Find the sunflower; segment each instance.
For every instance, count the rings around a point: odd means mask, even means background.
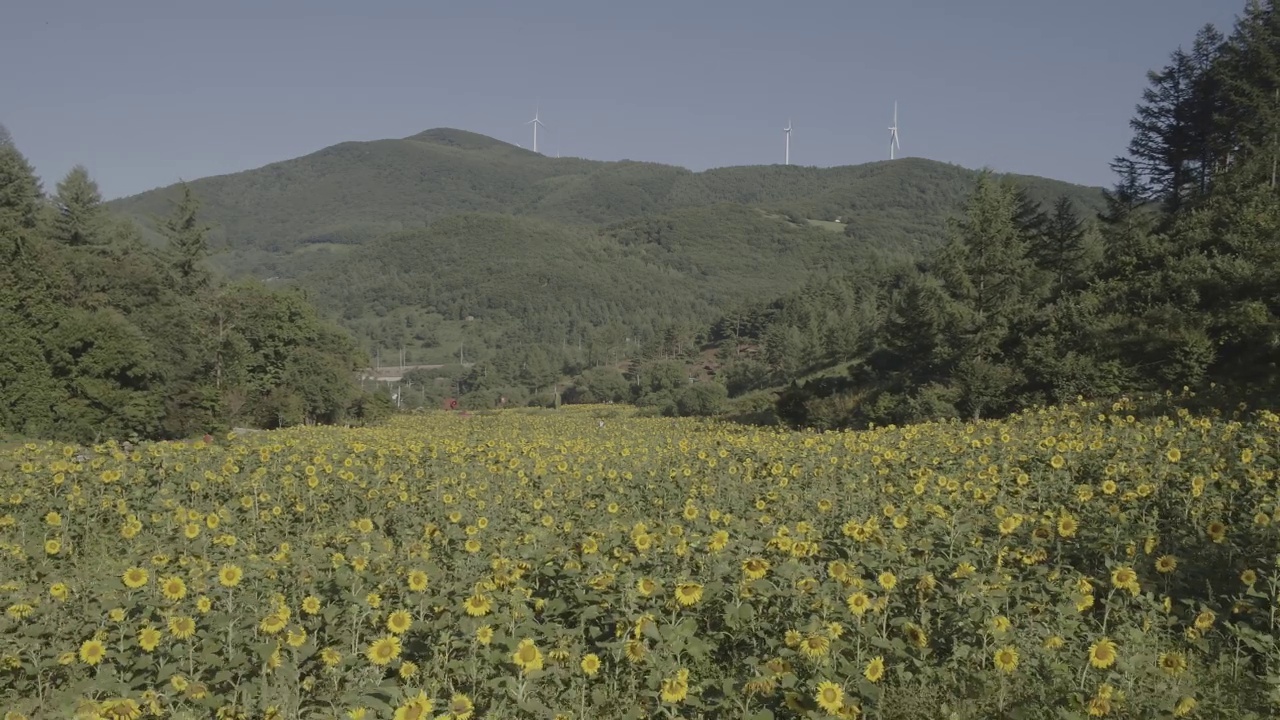
[[[82,643],[79,649],[78,654],[79,659],[84,663],[91,666],[95,666],[103,660],[106,654],[106,649],[102,642],[96,639],[91,639]]]
[[[325,647],[320,653],[321,660],[324,665],[331,668],[336,666],[342,661],[342,656],[340,651],[333,647]]]
[[[1086,703],[1086,708],[1087,714],[1091,717],[1101,717],[1110,713],[1112,706],[1109,698],[1099,696],[1095,696]]]
[[[1251,569],[1247,569],[1241,572],[1240,578],[1241,582],[1247,586],[1252,587],[1254,586],[1258,579],[1256,571]]]
[[[512,654],[512,660],[521,670],[524,674],[543,669],[543,655],[531,638],[524,638],[518,644],[516,649]]]
[[[658,583],[650,577],[643,577],[638,580],[636,585],[637,593],[643,597],[650,597],[658,590]]]
[[[868,595],[862,592],[857,592],[846,598],[846,604],[851,613],[858,617],[862,617],[872,606],[872,602]]]
[[[633,663],[638,663],[643,661],[647,654],[647,649],[643,641],[633,639],[627,641],[624,651],[626,658]]]
[[[128,569],[122,574],[122,580],[126,587],[133,589],[137,589],[147,584],[149,577],[148,571],[143,568],[134,566]]]
[[[701,599],[703,595],[703,585],[692,582],[683,582],[678,585],[675,591],[675,600],[682,606],[689,607],[698,603]]]
[[[876,656],[866,664],[863,674],[866,679],[873,683],[877,683],[884,677],[886,669],[884,660],[882,656]]]
[[[224,564],[220,569],[218,575],[219,583],[224,587],[230,588],[235,587],[240,583],[243,577],[243,570],[238,566],[234,564]]]
[[[1136,596],[1140,591],[1140,587],[1137,581],[1137,573],[1131,568],[1127,566],[1120,566],[1113,570],[1111,576],[1112,584],[1117,588],[1126,590],[1132,595]]]
[[[819,707],[829,715],[835,716],[839,714],[843,706],[843,688],[834,682],[824,681],[818,684],[815,699]]]
[[[1213,610],[1205,609],[1200,612],[1196,617],[1194,621],[1194,625],[1196,629],[1202,632],[1206,631],[1213,626],[1216,619],[1216,615]]]
[[[375,640],[366,650],[366,656],[374,665],[385,666],[401,655],[401,646],[399,638],[393,635],[388,635]]]
[[[64,583],[58,582],[50,586],[49,593],[54,599],[60,602],[65,602],[69,595],[69,587]]]
[[[492,627],[488,625],[485,625],[478,628],[475,634],[477,642],[482,645],[489,645],[494,636],[494,631]]]
[[[1206,532],[1210,539],[1215,543],[1221,543],[1225,538],[1228,529],[1224,523],[1217,521],[1213,521],[1207,525]]]
[[[136,720],[142,716],[143,712],[142,707],[135,700],[127,698],[114,698],[100,702],[96,714],[104,720]]]
[[[281,632],[287,626],[288,620],[288,616],[280,611],[279,607],[277,610],[263,617],[259,624],[259,628],[264,632],[268,634],[275,634]]]
[[[163,636],[161,631],[150,625],[147,625],[140,628],[138,635],[139,646],[146,652],[152,652],[155,650]]]
[[[408,585],[410,590],[414,592],[422,592],[428,587],[428,575],[424,571],[415,569],[408,573]]]
[[[34,607],[26,603],[17,603],[9,606],[6,610],[6,615],[13,619],[18,620],[24,619],[30,616],[34,611]]]
[[[663,702],[675,704],[682,702],[686,699],[689,690],[688,675],[689,674],[687,669],[682,668],[677,671],[676,676],[665,678],[661,681],[660,697]]]
[[[408,699],[396,709],[393,716],[394,720],[429,720],[435,703],[420,691],[417,695]]]
[[[182,578],[177,576],[170,576],[161,581],[161,590],[165,598],[173,602],[181,601],[186,595],[187,591],[186,584]]]
[[[471,699],[465,694],[457,693],[452,696],[448,705],[449,717],[453,720],[468,720],[472,715],[474,711],[474,705]]]
[[[396,610],[389,615],[386,622],[387,629],[391,632],[398,635],[405,633],[409,630],[413,622],[410,614],[404,610]]]
[[[799,648],[803,654],[812,659],[816,659],[825,656],[830,649],[830,639],[824,633],[814,633],[805,637],[800,643]]]
[[[742,562],[742,570],[744,575],[747,580],[758,580],[764,577],[770,568],[770,564],[767,560],[756,557],[752,557]]]
[[[180,640],[188,639],[195,635],[196,627],[195,621],[188,616],[174,616],[169,619],[168,626],[170,633],[176,638]]]
[[[1115,643],[1107,637],[1103,637],[1095,643],[1089,647],[1089,662],[1094,668],[1101,669],[1105,669],[1114,664],[1117,658],[1117,647]]]
[[[1175,571],[1179,562],[1175,556],[1166,554],[1158,558],[1155,562],[1155,567],[1157,571],[1163,574],[1171,573]]]
[[[301,608],[303,612],[310,615],[314,615],[319,613],[321,609],[321,601],[315,596],[308,595],[301,601]]]
[[[776,690],[778,680],[774,677],[763,677],[757,676],[748,681],[744,684],[743,691],[749,696],[767,696],[771,694]]]
[[[995,666],[1001,671],[1005,673],[1011,673],[1015,671],[1019,661],[1019,655],[1015,647],[1009,646],[1005,646],[995,650],[994,657]]]
[[[583,673],[588,676],[594,676],[599,670],[601,666],[601,662],[596,654],[590,653],[584,656],[580,663],[580,667]]]
[[[1181,696],[1175,704],[1173,714],[1176,717],[1184,717],[1191,714],[1194,711],[1198,704],[1194,697],[1190,696]]]
[[[903,628],[909,642],[913,645],[919,648],[925,648],[928,644],[928,636],[922,628],[913,623],[907,623]]]
[[[879,574],[877,581],[886,591],[891,591],[896,587],[897,581],[896,575],[888,570]]]
[[[480,617],[489,613],[492,609],[492,601],[486,596],[480,593],[475,593],[467,598],[463,603],[465,612],[470,616],[475,617]]]
[[[1185,656],[1179,652],[1161,653],[1158,657],[1158,664],[1162,671],[1169,675],[1174,676],[1182,674],[1187,668],[1187,662]]]

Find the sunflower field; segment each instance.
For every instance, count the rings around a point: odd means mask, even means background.
[[[1280,558],[1276,447],[1280,418],[1268,412],[1204,418],[1184,411],[1144,418],[1127,402],[1034,410],[1001,422],[943,423],[836,433],[797,433],[702,421],[623,417],[615,408],[571,407],[556,411],[402,417],[381,428],[300,428],[199,441],[81,447],[33,442],[0,450],[0,700],[4,718],[617,718],[901,718],[1270,717],[1280,708]]]

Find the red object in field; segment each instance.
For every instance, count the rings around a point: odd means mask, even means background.
[[[458,406],[458,401],[454,398],[447,398],[444,402],[444,408],[448,410],[456,410]]]
[[[213,440],[213,439],[212,435],[208,434],[207,434],[203,436],[203,440],[205,444],[212,444]]]

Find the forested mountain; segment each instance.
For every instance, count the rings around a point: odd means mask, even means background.
[[[701,172],[650,163],[548,158],[474,133],[441,128],[399,140],[343,143],[307,156],[240,173],[194,181],[189,186],[203,200],[216,262],[227,273],[295,284],[354,333],[368,352],[397,356],[402,347],[411,362],[441,363],[484,355],[534,344],[577,347],[604,333],[654,343],[671,327],[706,328],[726,308],[783,294],[810,280],[890,258],[906,259],[944,242],[948,219],[957,212],[978,173],[960,167],[916,158],[837,168],[770,166],[724,168]],[[1101,207],[1102,191],[1030,176],[1015,178],[1031,197],[1049,201],[1065,196],[1086,215]],[[112,207],[148,226],[175,195],[172,187],[113,202]],[[583,361],[592,351],[586,349],[565,360]]]
[[[205,265],[206,240],[195,197],[185,191],[155,228],[164,240],[158,247],[144,242],[134,223],[109,214],[89,173],[77,166],[47,197],[28,162],[0,131],[0,354],[0,433],[90,442],[108,438],[187,437],[245,424],[269,427],[301,423],[369,419],[378,402],[358,392],[351,372],[365,361],[349,334],[322,320],[296,291],[272,291],[253,280],[229,285],[213,277]]]
[[[943,220],[966,194],[976,173],[956,166],[916,158],[833,168],[766,166],[725,168],[696,173],[677,167],[641,162],[604,162],[546,157],[490,138],[461,130],[434,129],[404,139],[341,143],[309,155],[243,172],[191,181],[191,189],[202,199],[205,216],[214,226],[210,240],[228,250],[227,265],[239,271],[258,272],[251,259],[263,259],[261,252],[284,253],[312,244],[358,244],[386,233],[421,228],[432,221],[455,213],[476,212],[530,216],[572,225],[599,225],[686,208],[728,203],[758,206],[774,211],[789,210],[815,220],[846,219],[858,235],[917,242],[920,228],[938,237]],[[163,212],[178,191],[175,185],[112,202],[112,208],[143,221]],[[1018,178],[1040,200],[1065,194],[1091,208],[1099,207],[1100,191],[1041,178]],[[289,275],[287,264],[273,268]]]
[[[1273,1],[1251,2],[1229,37],[1205,26],[1188,49],[1174,51],[1167,66],[1152,72],[1131,125],[1134,135],[1126,154],[1112,164],[1119,177],[1094,228],[1067,203],[1041,208],[997,177],[981,178],[947,241],[916,265],[880,275],[830,279],[796,292],[751,314],[752,323],[730,316],[717,325],[723,338],[729,327],[748,327],[745,341],[765,345],[764,362],[746,361],[726,374],[743,380],[735,390],[793,380],[812,368],[839,363],[847,372],[792,385],[779,399],[779,413],[792,422],[832,426],[945,417],[986,417],[1038,403],[1150,390],[1207,389],[1237,397],[1250,394],[1273,406],[1280,381],[1280,115],[1280,16]],[[832,339],[831,307],[845,308],[856,318]]]

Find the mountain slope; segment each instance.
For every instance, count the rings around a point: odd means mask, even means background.
[[[683,168],[650,163],[548,158],[481,135],[454,129],[434,129],[404,139],[341,143],[302,157],[238,173],[201,179],[189,183],[203,202],[205,219],[216,226],[212,240],[229,251],[228,265],[240,271],[254,270],[255,263],[236,262],[238,257],[255,254],[280,255],[313,244],[358,244],[386,233],[422,227],[437,219],[460,211],[534,216],[571,224],[602,224],[684,208],[733,203],[791,210],[818,220],[847,219],[858,234],[880,235],[921,219],[934,229],[967,193],[976,173],[960,167],[917,158],[832,168],[775,165],[725,168],[696,173]],[[171,186],[112,202],[115,209],[144,221],[166,212],[178,189]],[[1025,176],[1018,180],[1043,200],[1066,193],[1087,210],[1098,208],[1099,190]]]
[[[819,274],[840,272],[869,261],[876,251],[862,242],[807,224],[795,224],[750,207],[724,204],[631,221],[602,230],[559,224],[536,218],[474,213],[455,214],[425,228],[389,235],[350,253],[328,252],[297,280],[323,308],[344,316],[359,334],[395,343],[395,328],[406,330],[399,342],[421,351],[434,345],[411,342],[417,312],[439,316],[436,332],[454,336],[463,323],[481,334],[504,331],[508,342],[562,342],[593,327],[619,324],[642,336],[657,331],[669,323],[708,324],[726,307],[781,294]],[[458,351],[448,347],[422,357],[435,361]]]
[[[202,219],[216,227],[210,238],[223,271],[297,283],[373,348],[409,348],[417,361],[433,362],[457,356],[464,341],[479,349],[527,342],[558,343],[609,324],[634,337],[647,337],[675,324],[704,326],[731,305],[776,298],[822,273],[837,273],[887,257],[914,256],[941,243],[949,221],[974,187],[977,171],[918,158],[831,168],[772,165],[723,168],[701,172],[661,164],[549,158],[485,136],[455,129],[435,129],[402,139],[342,143],[296,159],[189,183],[203,203]],[[1017,177],[1017,182],[1042,202],[1068,195],[1086,216],[1101,207],[1101,191],[1036,177]],[[114,201],[113,208],[144,222],[169,210],[176,186]]]

